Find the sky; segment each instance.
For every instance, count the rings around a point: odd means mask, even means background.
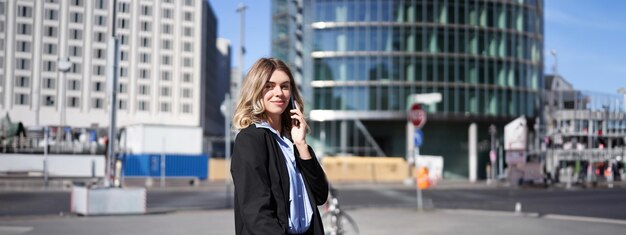
[[[558,61],[558,73],[572,84],[575,89],[616,94],[617,89],[626,85],[626,1],[620,0],[545,0],[544,63],[545,72],[551,75],[554,58],[551,54],[551,50],[556,50]],[[236,11],[238,4],[242,3],[248,6],[245,16],[245,44],[247,53],[244,58],[244,68],[248,69],[254,61],[261,57],[271,56],[270,32],[271,28],[271,17],[270,0],[208,0],[217,16],[218,20],[218,36],[230,40],[232,48],[232,67],[238,67],[239,29],[239,15]]]

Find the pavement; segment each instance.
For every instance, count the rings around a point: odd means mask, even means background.
[[[174,191],[192,191],[196,190],[211,191],[224,191],[227,187],[224,181],[220,181],[214,182],[206,180],[202,181],[196,181],[189,179],[167,179],[162,181],[157,178],[147,180],[144,178],[130,178],[125,180],[124,186],[129,187],[145,187],[149,190]],[[47,187],[42,178],[0,178],[0,192],[39,191],[71,191],[72,184],[92,184],[97,182],[90,179],[53,179],[49,181]],[[431,190],[460,189],[478,189],[499,188],[522,187],[544,187],[541,185],[511,185],[507,182],[501,181],[496,181],[489,183],[485,181],[478,181],[473,183],[466,180],[444,180],[434,185]],[[353,189],[376,188],[402,189],[411,188],[415,188],[414,183],[392,182],[336,182],[331,185],[337,188]],[[626,181],[614,181],[614,187],[619,187],[626,188]],[[606,182],[600,182],[594,187],[607,188]],[[571,188],[584,188],[588,186],[579,184],[573,184]],[[564,188],[564,183],[552,185],[551,187]]]
[[[609,219],[536,213],[492,211],[459,209],[430,209],[419,212],[414,208],[365,207],[367,208],[349,208],[345,210],[356,222],[362,234],[477,234],[549,234],[553,235],[568,234],[623,234],[626,229],[626,220]],[[63,214],[55,216],[28,216],[0,217],[0,235],[22,234],[26,235],[43,234],[49,235],[62,234],[74,235],[83,234],[148,234],[152,235],[167,234],[234,234],[233,209],[195,210],[191,209],[182,211],[158,212],[143,215],[83,216]],[[167,181],[162,189],[156,180],[150,190],[180,191],[187,190],[223,191],[226,185],[222,182],[202,182],[193,187],[184,181]],[[472,183],[465,181],[445,181],[437,185],[437,189],[468,189],[510,187],[506,184],[498,183],[488,184],[484,182]],[[410,188],[415,186],[399,183],[337,183],[333,185],[339,189],[376,187],[397,188]],[[40,186],[34,183],[26,187],[3,187],[0,191],[41,190]],[[45,190],[69,190],[65,183],[58,183]],[[130,184],[142,184],[138,181]],[[626,187],[622,183],[617,187]]]
[[[578,234],[623,234],[626,229],[626,221],[550,215],[541,215],[507,212],[498,212],[463,210],[432,210],[420,212],[412,208],[397,209],[382,208],[367,208],[347,211],[356,222],[362,235],[391,234],[460,234],[477,235],[500,234],[549,234],[553,235]],[[0,222],[0,235],[49,235],[64,234],[69,235],[90,234],[94,235],[117,234],[157,235],[162,234],[234,234],[233,210],[190,211],[158,214],[140,215],[84,217],[72,216],[40,217],[5,219]]]

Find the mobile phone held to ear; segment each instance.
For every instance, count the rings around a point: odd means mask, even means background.
[[[290,97],[291,105],[291,109],[298,109],[299,111],[299,105],[294,101],[293,96]]]
[[[294,100],[293,96],[290,96],[291,108],[292,109],[298,109],[299,111],[299,106]],[[292,125],[297,126],[299,125],[299,121],[295,119],[292,120]]]

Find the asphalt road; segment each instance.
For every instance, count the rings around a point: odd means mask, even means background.
[[[605,189],[601,188],[575,189],[568,190],[557,188],[542,189],[532,188],[482,188],[480,189],[440,189],[423,191],[425,206],[430,208],[447,209],[470,209],[504,211],[513,211],[517,202],[521,203],[522,211],[543,214],[557,214],[617,219],[626,220],[626,204],[624,200],[626,196],[626,188]],[[70,206],[70,193],[66,191],[50,192],[42,191],[40,192],[0,192],[0,217],[53,215],[68,214]],[[220,190],[149,190],[147,204],[149,212],[159,212],[189,210],[220,209],[226,207],[227,200],[225,192]],[[409,188],[397,188],[366,187],[362,188],[342,188],[338,189],[341,205],[345,208],[408,208],[416,206],[416,190]]]
[[[522,211],[543,214],[555,214],[617,219],[626,220],[626,189],[621,188],[617,189],[533,189],[526,188],[522,189],[459,189],[429,190],[423,191],[424,206],[439,209],[466,209],[508,211],[514,211],[517,201],[521,204]],[[348,208],[361,208],[365,207],[392,208],[416,207],[416,191],[412,189],[388,189],[384,190],[374,189],[345,189],[339,191],[339,198],[342,206]]]

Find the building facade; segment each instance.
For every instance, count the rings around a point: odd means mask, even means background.
[[[107,84],[107,43],[111,35],[113,11],[116,11],[116,35],[120,42],[118,99],[117,104],[118,126],[142,123],[153,124],[193,126],[205,126],[205,93],[207,77],[216,76],[217,65],[214,61],[217,29],[215,16],[207,1],[197,0],[117,0],[117,6],[113,6],[113,0],[0,0],[0,92],[0,109],[2,114],[8,113],[13,120],[21,122],[28,126],[65,125],[76,127],[108,126],[108,96],[110,88]],[[62,72],[57,69],[58,58],[68,58],[72,65],[68,72]]]
[[[407,100],[408,95],[435,92],[442,94],[443,100],[439,104],[426,106],[429,121],[424,128],[424,145],[419,152],[423,154],[444,156],[444,178],[463,178],[468,176],[468,128],[471,123],[478,123],[479,153],[479,166],[485,166],[488,158],[489,138],[488,127],[493,124],[497,126],[500,133],[507,122],[522,115],[533,121],[541,110],[540,93],[543,82],[543,0],[498,1],[494,0],[378,0],[359,1],[345,0],[316,0],[288,1],[274,0],[274,8],[273,20],[291,25],[273,34],[273,54],[288,61],[294,61],[297,53],[294,43],[287,43],[293,52],[285,52],[279,47],[283,33],[297,42],[297,15],[302,14],[303,89],[312,126],[312,144],[325,155],[392,156],[408,156],[406,109],[410,105]],[[287,14],[291,20],[282,19],[280,14]],[[308,7],[300,9],[297,4]]]
[[[579,176],[574,179],[581,182],[606,176],[604,172],[608,167],[615,167],[614,174],[623,174],[623,157],[626,153],[626,95],[614,94],[577,90],[559,75],[547,75],[544,103],[545,136],[544,140],[546,169],[553,177],[561,174],[560,170],[570,166],[576,169],[571,173]],[[596,176],[590,175],[597,170]]]

